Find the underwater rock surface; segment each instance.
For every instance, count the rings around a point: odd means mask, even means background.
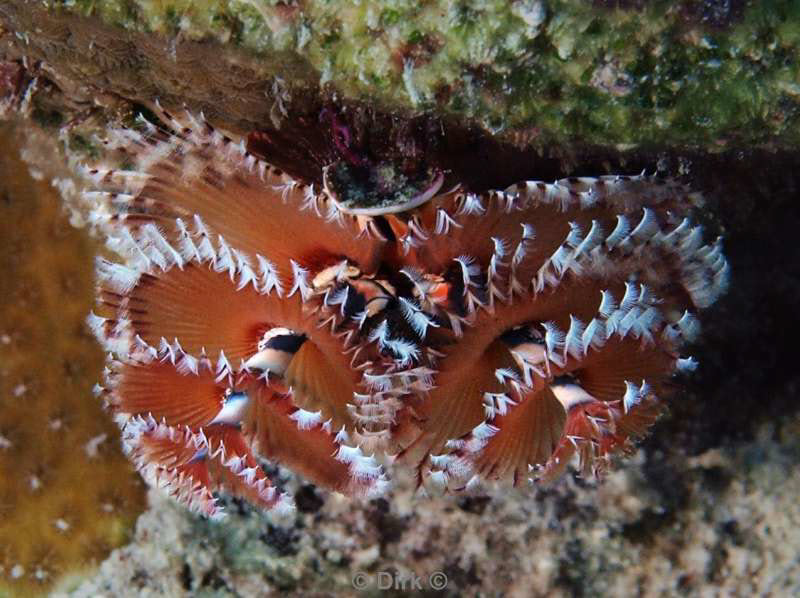
[[[598,487],[569,479],[548,490],[497,493],[467,497],[413,499],[409,485],[399,485],[390,497],[359,505],[339,496],[326,494],[288,480],[295,494],[307,497],[293,521],[280,524],[239,502],[229,504],[230,515],[224,522],[210,522],[191,515],[162,496],[151,492],[151,509],[138,520],[135,542],[114,552],[98,573],[73,592],[56,594],[61,597],[165,595],[257,596],[280,591],[290,595],[339,596],[384,595],[387,582],[409,585],[416,574],[424,590],[446,578],[443,596],[483,596],[700,595],[705,593],[790,596],[800,591],[799,535],[800,512],[794,500],[800,488],[800,476],[795,465],[800,457],[800,419],[794,417],[761,427],[755,440],[729,448],[713,448],[683,463],[640,452],[638,461],[614,472]]]
[[[800,48],[800,7],[791,0],[750,3],[701,0],[613,2],[573,0],[493,0],[477,3],[442,0],[422,3],[391,0],[360,2],[345,9],[331,2],[178,1],[80,0],[68,2],[0,2],[0,24],[17,35],[6,40],[11,54],[44,61],[67,87],[94,89],[108,106],[120,95],[143,103],[158,95],[167,108],[185,102],[226,128],[272,123],[276,126],[321,89],[349,103],[363,100],[385,112],[400,111],[409,116],[432,112],[474,122],[483,129],[546,151],[551,145],[654,146],[698,145],[710,150],[757,144],[789,146],[800,141]]]

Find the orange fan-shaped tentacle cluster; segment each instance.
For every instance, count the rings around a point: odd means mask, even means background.
[[[645,176],[562,180],[552,184],[528,182],[480,195],[450,190],[406,212],[381,214],[342,208],[328,189],[315,190],[266,164],[198,118],[179,122],[164,112],[166,130],[145,123],[142,131],[123,130],[112,133],[108,146],[125,153],[131,170],[86,170],[96,189],[85,194],[93,206],[93,221],[124,262],[98,261],[98,308],[88,321],[111,354],[103,392],[123,430],[124,444],[144,476],[200,512],[212,516],[220,512],[213,493],[221,487],[269,509],[289,504],[263,473],[257,457],[278,461],[321,485],[351,495],[375,495],[388,485],[380,454],[415,468],[424,487],[455,490],[487,480],[553,479],[576,454],[584,473],[601,473],[611,452],[628,449],[659,415],[672,372],[693,365],[678,355],[683,342],[698,333],[693,311],[710,305],[726,287],[727,267],[719,242],[704,246],[700,229],[690,224],[686,189],[676,183]]]
[[[486,480],[552,479],[577,452],[583,472],[600,473],[612,451],[629,448],[631,439],[641,436],[662,410],[656,395],[665,393],[669,376],[678,368],[693,366],[677,354],[683,341],[696,335],[697,325],[691,310],[711,304],[727,284],[727,266],[718,243],[703,247],[701,231],[689,223],[685,188],[674,183],[641,176],[562,180],[553,184],[523,183],[503,191],[479,195],[455,193],[438,197],[412,215],[388,217],[399,239],[417,305],[450,324],[431,329],[425,356],[436,371],[431,390],[408,406],[412,412],[396,435],[402,442],[400,461],[418,466],[421,483],[436,488],[464,488]]]

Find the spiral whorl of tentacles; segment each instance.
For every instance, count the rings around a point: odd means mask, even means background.
[[[289,504],[270,484],[255,455],[279,462],[324,486],[348,494],[372,496],[388,485],[380,460],[415,467],[422,488],[459,489],[486,480],[551,479],[577,454],[583,472],[601,472],[612,452],[626,449],[656,418],[671,374],[694,363],[677,355],[682,343],[698,332],[693,310],[710,305],[726,287],[727,267],[719,241],[708,246],[686,216],[691,203],[683,186],[645,175],[571,179],[550,183],[526,182],[480,195],[451,189],[406,212],[344,211],[331,190],[302,184],[257,158],[198,118],[179,122],[164,113],[166,126],[113,131],[107,143],[125,154],[131,170],[87,169],[96,190],[85,194],[94,207],[93,220],[125,263],[98,260],[98,309],[89,322],[111,354],[103,393],[117,416],[127,450],[143,475],[203,514],[219,513],[213,493],[219,486],[268,508]]]

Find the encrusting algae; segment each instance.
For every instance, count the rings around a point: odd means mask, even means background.
[[[673,373],[695,366],[679,350],[699,332],[694,312],[712,304],[727,286],[728,267],[719,240],[706,246],[701,228],[691,223],[692,194],[677,182],[646,175],[564,179],[554,183],[520,182],[505,190],[474,194],[459,187],[443,190],[440,176],[402,209],[347,206],[327,181],[320,190],[276,169],[190,113],[181,121],[158,109],[165,124],[109,131],[108,148],[124,155],[125,171],[100,164],[85,171],[94,188],[83,196],[93,208],[91,220],[125,261],[98,260],[98,307],[88,322],[110,354],[102,394],[114,411],[126,450],[144,476],[196,511],[212,517],[222,515],[214,493],[222,488],[269,509],[291,507],[291,499],[272,486],[256,457],[279,461],[320,485],[350,495],[375,497],[387,489],[389,463],[413,470],[422,491],[459,491],[497,480],[518,484],[555,479],[574,457],[584,475],[602,475],[613,452],[627,451],[661,413]]]
[[[85,314],[91,306],[92,260],[96,247],[84,232],[70,227],[57,192],[46,182],[31,179],[26,165],[16,156],[13,132],[9,125],[0,128],[0,368],[0,596],[33,596],[44,592],[56,581],[100,562],[114,548],[127,540],[135,518],[144,509],[144,488],[119,449],[115,427],[90,391],[102,369],[103,354],[85,326]]]

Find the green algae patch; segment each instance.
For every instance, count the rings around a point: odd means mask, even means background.
[[[489,0],[482,2],[381,0],[346,3],[310,0],[302,3],[230,0],[226,1],[76,0],[50,3],[52,10],[61,7],[130,30],[194,40],[210,40],[247,49],[287,80],[309,77],[308,67],[321,85],[329,84],[347,99],[366,100],[385,107],[413,112],[431,111],[476,121],[493,133],[523,134],[535,143],[579,141],[598,145],[697,145],[717,150],[731,145],[765,144],[795,145],[800,137],[800,5],[790,0],[759,2],[737,12],[698,2],[646,2],[642,8],[609,8],[578,0]],[[284,58],[294,56],[294,65]]]

